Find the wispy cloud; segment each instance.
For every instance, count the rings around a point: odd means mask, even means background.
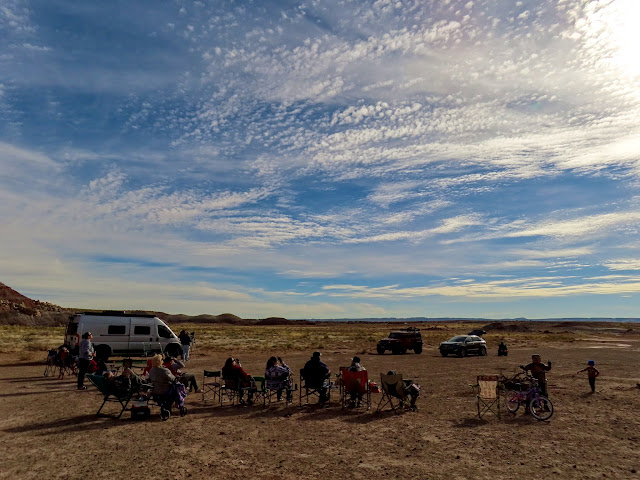
[[[137,3],[124,12],[107,3],[68,11],[58,2],[45,5],[8,0],[0,8],[0,162],[1,274],[8,283],[54,293],[52,301],[127,307],[154,303],[187,312],[219,310],[259,317],[260,307],[278,316],[420,315],[428,307],[445,314],[453,308],[493,304],[527,316],[543,307],[563,315],[575,308],[589,314],[595,306],[575,299],[597,294],[601,308],[622,309],[617,300],[622,293],[635,301],[637,285],[632,276],[610,274],[638,270],[640,105],[636,26],[629,20],[638,10],[633,0],[586,2],[578,0],[492,3],[475,1],[419,2],[371,1],[265,5],[254,2]]]

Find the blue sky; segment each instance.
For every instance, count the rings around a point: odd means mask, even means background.
[[[311,318],[441,316],[481,317],[638,316],[640,304],[640,63],[640,4],[634,0],[338,1],[46,1],[1,0],[0,13],[0,281],[33,298],[81,308],[149,309],[188,314],[229,312],[248,318]]]

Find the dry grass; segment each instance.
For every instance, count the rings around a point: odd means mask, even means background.
[[[387,336],[390,331],[406,325],[382,323],[353,323],[346,325],[342,323],[324,323],[316,325],[242,326],[223,324],[198,324],[183,323],[170,325],[176,333],[183,329],[196,332],[197,349],[203,352],[229,352],[249,350],[260,352],[326,350],[331,351],[347,351],[357,353],[373,353],[378,340]],[[0,334],[3,341],[0,345],[0,353],[11,353],[21,355],[21,360],[43,357],[48,349],[57,347],[63,343],[64,327],[8,326],[0,326]],[[543,345],[550,342],[571,342],[580,338],[574,333],[541,331],[543,332],[489,332],[485,337],[491,349],[503,338],[510,346],[526,345],[530,346]],[[483,327],[480,323],[443,322],[425,325],[415,325],[420,327],[425,348],[436,348],[443,341],[457,334],[466,333],[472,329]]]
[[[0,353],[19,353],[24,356],[29,352],[36,353],[41,352],[45,352],[49,349],[56,348],[63,343],[64,331],[64,327],[48,327],[30,326],[14,325],[10,326],[6,325],[0,325],[0,338],[2,338],[0,345]]]

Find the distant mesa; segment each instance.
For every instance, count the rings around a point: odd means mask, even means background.
[[[529,326],[516,320],[514,323],[497,322],[493,322],[484,326],[485,327],[481,327],[488,332],[494,331],[515,332],[528,332],[531,330]]]

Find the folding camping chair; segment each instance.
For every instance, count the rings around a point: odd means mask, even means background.
[[[252,383],[251,390],[253,394],[253,399],[255,403],[260,402],[265,406],[268,394],[266,387],[265,377],[261,376],[252,376]]]
[[[269,404],[273,401],[280,401],[284,392],[285,395],[285,401],[287,405],[293,403],[293,391],[295,390],[290,372],[289,375],[282,378],[269,378],[265,377],[265,399]]]
[[[299,405],[303,406],[303,399],[307,400],[304,405],[308,405],[309,397],[317,396],[320,401],[323,389],[326,393],[326,402],[330,401],[331,385],[329,378],[324,379],[321,385],[310,383],[304,376],[304,369],[300,369]]]
[[[220,403],[223,404],[226,398],[233,405],[245,403],[243,399],[245,393],[254,393],[254,383],[252,377],[249,377],[249,381],[245,384],[243,380],[239,385],[237,378],[230,379],[222,377],[222,381]]]
[[[399,407],[404,404],[404,401],[407,400],[407,394],[405,393],[403,377],[401,373],[390,375],[381,373],[381,384],[383,395],[375,412],[379,412],[387,406],[389,406],[393,412]],[[397,400],[396,404],[393,403]]]
[[[55,373],[58,367],[57,362],[57,350],[51,348],[48,353],[45,364],[45,370],[43,376],[46,377],[55,375]]]
[[[501,418],[500,405],[500,398],[499,375],[479,375],[477,378],[477,383],[475,386],[477,389],[477,405],[478,415],[481,420],[484,415],[490,412],[497,416],[499,420]]]
[[[92,374],[87,374],[86,377],[99,391],[103,396],[103,402],[96,414],[99,415],[102,409],[107,402],[119,403],[122,408],[116,418],[120,418],[122,414],[126,409],[128,404],[132,397],[132,392],[118,392],[113,390],[104,376]]]
[[[224,387],[224,383],[221,376],[221,371],[210,371],[204,370],[203,377],[202,388],[202,399],[203,403],[207,401],[206,395],[211,394],[213,400],[221,404],[222,402],[222,391]]]
[[[349,371],[348,367],[340,367],[340,402],[342,408],[353,407],[364,405],[370,410],[371,404],[371,393],[368,380],[368,373],[366,370],[360,371]]]

